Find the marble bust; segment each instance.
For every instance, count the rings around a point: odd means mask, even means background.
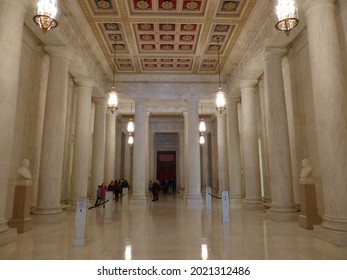
[[[305,159],[302,160],[302,168],[300,174],[300,179],[305,179],[312,178],[311,176],[312,166],[310,164],[309,160],[305,158]]]
[[[29,167],[30,163],[28,159],[22,159],[21,164],[21,165],[16,171],[17,173],[26,179],[27,179],[31,180],[32,178],[31,171],[30,173]]]

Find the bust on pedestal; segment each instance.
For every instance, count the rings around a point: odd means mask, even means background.
[[[32,177],[29,168],[30,163],[28,159],[23,159],[20,166],[16,172],[20,175],[20,179],[16,180],[15,191],[13,209],[12,219],[8,223],[10,228],[17,228],[18,233],[22,233],[28,231],[32,229],[32,218],[30,217],[31,195]]]
[[[318,215],[317,208],[315,188],[315,181],[311,176],[312,168],[310,164],[308,159],[303,159],[302,162],[302,169],[301,169],[299,182],[300,186],[301,209],[301,213],[298,220],[299,226],[308,229],[313,229],[313,225],[321,223],[321,219]]]

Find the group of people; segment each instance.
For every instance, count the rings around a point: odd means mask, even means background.
[[[157,201],[159,198],[159,193],[162,188],[164,194],[168,193],[168,194],[172,195],[176,190],[176,186],[173,179],[167,180],[169,179],[164,179],[160,185],[159,180],[153,180],[155,181],[150,180],[148,188],[149,188],[149,192],[151,192],[153,196],[152,201]]]
[[[103,207],[105,207],[105,203],[106,193],[107,191],[113,192],[116,201],[118,201],[120,196],[123,194],[123,189],[126,188],[129,190],[130,186],[128,181],[124,179],[120,179],[118,180],[111,180],[111,181],[107,187],[105,183],[103,183],[98,186],[97,193],[97,198],[95,203],[95,207],[99,207],[102,203]]]

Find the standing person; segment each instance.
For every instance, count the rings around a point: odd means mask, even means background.
[[[159,190],[160,186],[158,180],[157,180],[153,182],[152,189],[153,198],[152,201],[157,201],[159,198]]]
[[[118,181],[116,180],[114,192],[116,202],[117,200],[118,202],[119,197],[122,192],[121,188],[120,181]]]
[[[101,197],[101,186],[103,185],[99,185],[97,191],[97,198],[94,206],[96,207],[100,207],[98,205],[101,200],[102,200]]]
[[[105,208],[105,199],[106,197],[107,187],[105,183],[104,182],[101,186],[100,191],[100,198],[103,204],[103,208]]]

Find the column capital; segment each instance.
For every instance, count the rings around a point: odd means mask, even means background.
[[[249,88],[255,88],[257,86],[258,82],[258,80],[249,80],[243,79],[245,80],[241,80],[240,85],[240,89]]]
[[[234,105],[234,106],[241,102],[241,98],[239,97],[227,97],[227,106],[230,105]]]
[[[72,56],[70,48],[65,46],[48,46],[44,48],[51,56],[56,57],[64,58],[68,60],[70,60]]]
[[[95,82],[91,79],[74,79],[75,82],[78,87],[84,87],[93,88],[93,87],[95,84]]]
[[[106,98],[104,97],[95,97],[92,99],[95,104],[98,105],[105,105],[106,107]]]
[[[106,115],[106,117],[111,118],[116,118],[117,117],[117,113],[116,110],[113,114],[110,110],[107,110]]]
[[[288,49],[280,48],[266,48],[263,53],[263,59],[264,61],[272,58],[276,58],[280,57],[281,58],[286,54],[287,50]]]
[[[305,13],[311,8],[315,6],[318,6],[324,4],[330,4],[335,5],[333,4],[337,1],[335,0],[304,0],[302,6],[302,7],[305,12]]]

